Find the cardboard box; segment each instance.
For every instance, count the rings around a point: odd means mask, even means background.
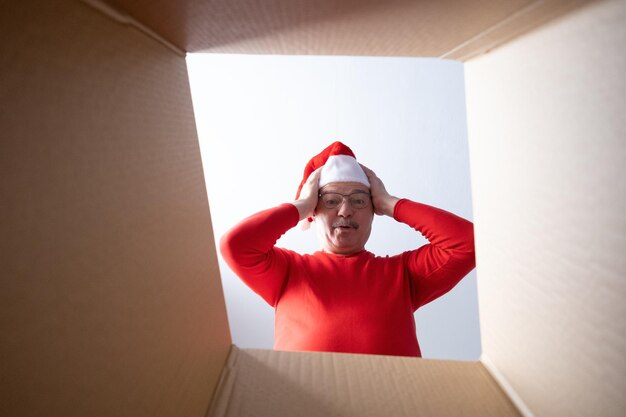
[[[1,369],[0,414],[8,416],[58,415],[107,416],[365,415],[476,416],[619,416],[626,410],[624,275],[626,193],[624,189],[624,53],[626,9],[623,2],[509,1],[424,2],[404,1],[288,2],[216,1],[66,0],[55,2],[33,0],[0,6],[1,80],[0,203],[2,287],[0,291]],[[465,60],[469,132],[476,234],[483,359],[478,363],[325,353],[287,353],[231,347],[191,103],[184,53],[204,50],[225,52],[440,56]]]

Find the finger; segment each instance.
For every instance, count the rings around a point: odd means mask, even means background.
[[[321,168],[318,168],[310,174],[302,189],[300,196],[300,199],[311,198],[314,194],[316,197],[318,189],[319,181],[321,172]]]
[[[310,175],[307,181],[307,185],[312,191],[316,191],[318,189],[320,176],[321,174],[321,168],[318,168]]]
[[[320,167],[313,171],[309,177],[309,178],[317,184],[318,182],[319,184],[319,179],[323,167]]]
[[[360,165],[365,173],[370,183],[374,181],[374,180],[378,178],[375,173],[374,171],[362,164],[360,164]]]

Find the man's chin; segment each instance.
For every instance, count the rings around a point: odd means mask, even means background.
[[[334,240],[333,238],[334,244],[338,247],[343,247],[345,248],[354,246],[357,242],[356,241],[356,236],[354,230],[348,231],[341,230],[334,233]]]
[[[339,254],[350,254],[358,252],[363,249],[361,245],[353,239],[346,238],[344,235],[342,239],[341,235],[339,238],[334,240],[333,245],[333,252]]]

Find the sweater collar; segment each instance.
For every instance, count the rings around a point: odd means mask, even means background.
[[[329,252],[323,251],[319,251],[316,253],[321,254],[322,254],[330,258],[338,259],[342,259],[342,258],[346,259],[351,258],[356,258],[364,256],[367,256],[371,253],[365,249],[363,249],[359,251],[348,255],[336,254]]]

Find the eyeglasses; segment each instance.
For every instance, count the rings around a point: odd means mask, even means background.
[[[371,198],[371,194],[359,191],[346,195],[338,193],[329,192],[317,194],[326,209],[333,209],[341,206],[346,198],[353,209],[361,209],[365,208],[369,205]]]

